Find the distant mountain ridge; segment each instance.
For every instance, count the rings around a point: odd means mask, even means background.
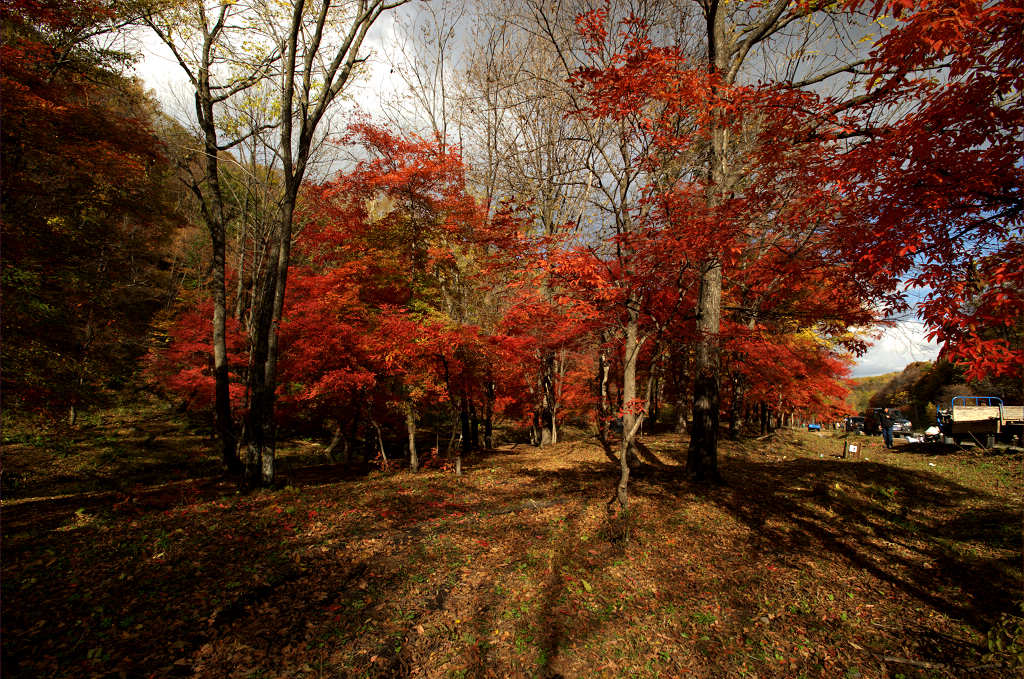
[[[948,405],[952,397],[963,395],[999,396],[1005,403],[1014,404],[1022,401],[1022,383],[1014,380],[986,380],[968,383],[964,379],[962,369],[942,360],[934,362],[911,362],[902,371],[848,380],[851,391],[846,400],[859,414],[870,416],[872,409],[886,406],[897,409],[919,427],[928,426],[934,422],[936,404]]]
[[[962,382],[962,372],[947,362],[939,361],[934,364],[930,362],[911,362],[901,371],[851,380],[852,389],[847,400],[861,415],[870,416],[872,409],[888,406],[908,417],[916,426],[921,427],[931,424],[934,418],[934,408],[936,403],[947,400],[952,395],[972,393],[972,388]]]
[[[897,377],[905,371],[895,371],[881,375],[850,379],[851,390],[846,400],[859,414],[865,412],[868,408],[871,398]]]

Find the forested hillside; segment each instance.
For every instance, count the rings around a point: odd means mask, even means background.
[[[858,378],[851,378],[850,383],[851,389],[846,401],[856,413],[863,413],[868,410],[871,399],[902,372],[898,371],[881,375]]]
[[[966,378],[963,370],[947,361],[940,360],[934,363],[924,362],[911,363],[903,371],[852,380],[848,403],[858,413],[869,415],[873,409],[889,406],[896,409],[910,419],[917,427],[925,428],[935,423],[935,409],[939,404],[947,408],[954,396],[993,396],[1002,399],[1005,404],[1018,404],[1022,402],[1022,382],[1012,377],[1007,378],[971,379]]]

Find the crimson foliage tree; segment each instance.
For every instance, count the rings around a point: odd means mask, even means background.
[[[969,377],[1019,376],[1024,372],[1024,167],[1024,102],[1019,94],[1024,88],[1024,4],[1017,0],[1002,2],[921,0],[917,2],[850,3],[875,13],[895,15],[893,29],[876,45],[866,66],[885,87],[884,105],[900,113],[891,124],[877,124],[866,130],[871,139],[842,158],[847,182],[858,187],[863,200],[861,209],[872,218],[868,229],[844,246],[864,263],[926,290],[927,297],[918,310],[948,358],[965,363]]]
[[[517,344],[499,331],[499,320],[484,312],[486,294],[506,246],[514,241],[513,223],[500,217],[489,222],[475,199],[467,194],[461,158],[449,148],[362,123],[354,125],[344,142],[358,146],[367,160],[322,186],[307,188],[300,215],[305,225],[297,240],[280,330],[280,377],[276,395],[281,423],[332,430],[339,438],[404,419],[412,464],[416,466],[415,431],[418,414],[447,404],[459,420],[463,446],[469,448],[477,440],[473,421],[484,423],[485,439],[495,412],[516,400],[506,395],[509,377],[503,365],[516,365]],[[198,331],[200,315],[185,313],[171,332],[173,342],[157,356],[154,372],[171,389],[190,398],[194,407],[208,407],[213,394],[212,375],[204,354],[210,342]],[[237,375],[248,362],[243,327],[229,323],[229,364]],[[235,407],[244,413],[249,395],[239,385],[235,392]]]
[[[729,348],[731,329],[785,337],[798,330],[812,331],[822,338],[836,337],[857,350],[862,347],[845,339],[849,325],[874,319],[869,307],[890,280],[853,265],[835,245],[834,236],[854,233],[869,217],[857,211],[834,166],[824,161],[833,156],[839,130],[835,113],[845,105],[805,89],[814,82],[800,81],[791,73],[780,79],[751,82],[739,77],[753,48],[821,9],[813,4],[759,6],[746,13],[737,8],[711,3],[704,5],[707,53],[694,57],[677,45],[655,46],[645,25],[633,19],[615,28],[606,26],[607,15],[599,10],[581,18],[581,27],[600,41],[614,29],[632,36],[612,67],[579,73],[591,101],[589,112],[594,118],[634,122],[639,131],[655,138],[645,161],[652,166],[648,197],[660,228],[651,242],[662,262],[675,262],[678,300],[687,290],[695,310],[686,339],[692,350],[688,362],[693,388],[693,418],[687,466],[690,476],[699,480],[717,480],[717,444],[722,403],[720,388],[729,350],[734,364],[746,354],[741,343]],[[826,305],[816,293],[824,283],[836,287],[837,295]],[[842,64],[828,71],[834,76],[848,69]]]

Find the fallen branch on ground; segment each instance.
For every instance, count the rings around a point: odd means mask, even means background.
[[[943,663],[939,663],[927,661],[920,661],[898,656],[882,655],[882,661],[889,663],[901,664],[928,669],[948,669],[948,665]]]

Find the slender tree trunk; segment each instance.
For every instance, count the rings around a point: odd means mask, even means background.
[[[550,425],[550,441],[552,445],[558,443],[559,439],[558,435],[557,414],[557,400],[553,404]]]
[[[688,429],[688,425],[690,414],[690,403],[687,393],[687,380],[686,365],[687,361],[677,356],[677,362],[673,366],[673,374],[676,394],[676,398],[674,404],[674,433],[679,434],[685,434]]]
[[[245,314],[245,327],[248,331],[254,327],[256,310],[258,304],[260,284],[263,275],[262,271],[265,266],[265,262],[260,261],[256,249],[255,240],[254,243],[254,251],[252,263],[252,269],[250,273],[249,280],[247,307]]]
[[[628,317],[626,328],[623,361],[623,386],[622,390],[623,434],[620,450],[620,476],[616,491],[617,500],[623,510],[628,510],[628,484],[630,472],[629,460],[639,422],[635,413],[636,387],[636,370],[640,345],[638,337],[639,314],[631,296],[627,299]]]
[[[376,420],[371,418],[370,422],[376,433],[379,453],[382,459],[383,470],[388,471],[390,465],[386,453],[382,438],[382,435],[380,427]]]
[[[280,212],[274,244],[275,254],[267,260],[268,279],[272,281],[261,301],[268,309],[269,318],[262,319],[253,345],[260,358],[250,376],[262,372],[253,382],[253,407],[249,412],[258,436],[253,444],[261,460],[261,480],[265,485],[273,482],[275,471],[273,421],[277,372],[279,329],[282,318],[290,259],[290,252],[297,197],[306,175],[319,128],[330,107],[344,92],[352,74],[364,60],[360,53],[366,35],[382,13],[403,4],[406,0],[362,0],[347,6],[354,11],[342,23],[331,23],[331,2],[324,2],[314,9],[304,2],[293,3],[289,22],[281,23],[280,98],[280,134],[276,150],[283,178],[283,188],[278,203]],[[338,39],[323,40],[326,33]]]
[[[222,464],[229,473],[236,474],[241,473],[242,467],[237,451],[237,444],[231,412],[229,366],[226,345],[226,319],[225,246],[222,223],[217,229],[211,224],[211,239],[213,243],[213,300],[214,304],[213,321],[213,341],[215,393],[215,426],[221,446]]]
[[[689,401],[686,396],[681,394],[676,401],[675,410],[675,421],[674,430],[676,434],[683,434],[687,432],[690,415]]]
[[[405,417],[408,439],[408,450],[410,458],[410,470],[414,472],[419,471],[419,461],[416,446],[415,435],[416,437],[416,416],[415,409],[411,401],[406,401],[403,406]]]
[[[598,437],[602,444],[607,446],[607,434],[609,413],[608,390],[609,368],[606,352],[603,349],[598,352],[598,373],[597,377],[598,395]]]
[[[253,317],[250,329],[250,364],[247,382],[249,392],[250,406],[246,423],[247,449],[245,464],[245,478],[252,487],[260,484],[262,478],[263,458],[268,452],[272,440],[269,429],[273,410],[273,402],[270,396],[271,387],[267,384],[268,340],[272,325],[274,304],[279,242],[275,239],[272,243],[258,286],[259,294],[253,301]]]
[[[555,363],[552,382],[551,433],[552,444],[559,443],[558,419],[558,415],[564,381],[566,365],[565,350],[560,348],[558,355],[558,359]]]
[[[478,450],[480,446],[479,440],[480,424],[475,402],[472,400],[469,401],[470,415],[470,422],[471,444],[473,450]]]
[[[451,424],[451,434],[447,446],[445,454],[446,458],[450,457],[456,441],[457,440],[459,428],[454,418]]]
[[[462,461],[464,456],[468,456],[471,448],[470,437],[470,423],[468,401],[467,395],[463,392],[460,397],[460,413],[461,443],[456,461],[456,476],[462,476]]]
[[[540,419],[539,423],[540,435],[540,443],[542,447],[556,443],[555,437],[556,433],[554,428],[555,410],[555,386],[554,382],[555,358],[553,351],[548,351],[543,355],[541,365],[540,384],[541,406],[539,411]]]
[[[663,381],[661,377],[661,369],[656,373],[652,374],[651,378],[653,381],[650,412],[648,414],[648,420],[651,426],[650,431],[654,433],[654,426],[659,422],[659,414],[661,399],[662,385]]]
[[[220,443],[222,464],[227,471],[236,474],[242,470],[231,411],[229,381],[229,367],[226,346],[226,287],[225,283],[226,239],[223,199],[219,178],[219,154],[213,90],[211,83],[211,65],[214,61],[215,48],[224,25],[222,20],[211,26],[207,23],[206,9],[199,10],[203,41],[201,50],[193,70],[182,61],[194,85],[194,101],[196,117],[203,135],[203,179],[190,182],[190,188],[198,200],[211,240],[212,297],[214,305],[211,334],[213,349],[214,400],[214,427]],[[143,19],[167,44],[173,44],[170,33],[162,30],[154,15],[150,14]],[[225,16],[222,8],[220,18]]]
[[[255,483],[258,464],[259,482],[269,487],[275,480],[275,438],[274,409],[276,397],[276,372],[278,356],[279,326],[282,318],[290,254],[293,213],[298,187],[289,185],[285,187],[286,197],[281,202],[281,213],[271,251],[267,259],[267,270],[263,281],[258,318],[252,336],[252,367],[249,374],[251,401],[248,427],[250,434],[250,453],[247,462],[247,477],[251,483]]]
[[[493,380],[488,379],[485,386],[484,425],[484,447],[489,450],[493,448],[493,412],[495,397],[495,386]]]
[[[248,226],[249,196],[247,194],[240,222],[239,232],[236,241],[236,272],[237,278],[236,282],[234,311],[233,316],[237,321],[241,322],[243,318],[244,308],[245,280],[245,248]]]
[[[720,410],[720,378],[721,362],[719,337],[721,322],[721,307],[723,268],[721,260],[714,254],[710,254],[700,265],[701,280],[696,312],[698,339],[694,364],[693,421],[687,463],[687,472],[691,479],[702,482],[721,482],[717,464]],[[729,167],[730,129],[724,112],[718,111],[711,130],[711,150],[707,174],[708,182],[705,198],[708,209],[716,210],[728,196],[734,177]],[[729,34],[727,18],[732,10],[714,2],[706,11],[707,65],[710,74],[728,74],[735,37]]]
[[[729,438],[734,441],[739,439],[740,429],[742,422],[741,415],[743,404],[744,393],[743,376],[735,372],[730,373],[731,397],[729,412]]]
[[[324,451],[330,458],[333,462],[337,462],[337,453],[339,448],[344,440],[343,428],[340,422],[334,424],[331,440]]]
[[[290,264],[290,255],[294,206],[297,200],[298,186],[286,186],[287,197],[283,205],[279,228],[278,257],[276,264],[276,281],[274,287],[274,298],[271,323],[267,340],[266,382],[267,388],[267,398],[265,416],[271,428],[270,445],[263,455],[262,482],[266,485],[272,484],[275,476],[275,446],[276,428],[273,420],[276,397],[276,387],[279,333],[279,328],[283,313],[288,272]]]
[[[237,444],[231,412],[229,380],[229,366],[226,345],[226,236],[223,212],[223,202],[219,179],[218,152],[212,105],[208,92],[205,96],[196,95],[196,105],[204,129],[206,166],[205,177],[209,185],[209,204],[204,200],[204,211],[212,246],[211,266],[213,279],[212,284],[213,304],[212,335],[215,390],[215,427],[220,441],[222,464],[229,473],[236,474],[241,471],[241,463],[237,451]],[[207,79],[205,86],[209,86],[207,74],[204,70],[201,76]]]

